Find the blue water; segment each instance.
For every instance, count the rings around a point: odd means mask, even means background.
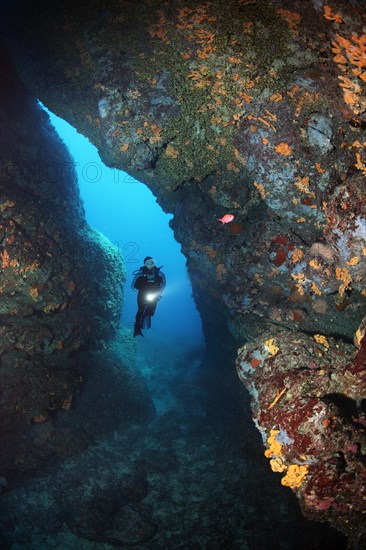
[[[80,191],[84,206],[88,223],[109,238],[112,243],[116,244],[125,260],[128,274],[125,292],[125,302],[122,313],[122,323],[132,327],[136,312],[136,292],[131,289],[132,273],[142,265],[145,256],[151,256],[157,260],[157,265],[162,266],[168,282],[163,296],[159,303],[149,331],[145,331],[145,337],[151,338],[158,337],[180,338],[193,344],[203,343],[201,321],[192,296],[192,291],[185,263],[185,259],[169,225],[169,221],[174,216],[165,213],[157,203],[155,197],[147,187],[124,172],[106,167],[99,156],[97,149],[68,123],[46,109],[57,132],[66,145],[75,161]]]

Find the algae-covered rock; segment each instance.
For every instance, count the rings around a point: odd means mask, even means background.
[[[366,501],[363,494],[366,474],[365,462],[366,442],[364,427],[366,422],[363,404],[366,388],[365,337],[360,344],[357,354],[353,345],[317,334],[313,336],[283,330],[267,334],[240,349],[237,361],[237,370],[240,378],[251,394],[253,419],[261,433],[266,449],[264,454],[269,459],[272,470],[282,474],[281,483],[295,491],[300,500],[303,511],[307,518],[330,522],[352,539],[363,530]]]

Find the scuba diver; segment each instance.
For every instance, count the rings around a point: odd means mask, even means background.
[[[142,328],[151,328],[151,318],[154,314],[156,309],[157,303],[161,296],[166,284],[165,276],[160,267],[156,267],[156,262],[152,257],[148,256],[144,258],[144,265],[139,268],[139,270],[133,272],[134,278],[130,287],[138,292],[137,300],[138,306],[134,327],[134,337],[139,335],[144,336],[141,331]]]

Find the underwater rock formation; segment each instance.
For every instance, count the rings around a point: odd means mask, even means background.
[[[328,521],[351,537],[361,536],[365,499],[363,469],[365,454],[363,439],[365,339],[358,338],[359,350],[351,344],[366,312],[365,269],[366,246],[365,61],[366,48],[364,2],[356,0],[335,0],[329,3],[279,0],[262,1],[250,0],[199,2],[148,0],[141,2],[67,1],[53,5],[41,0],[36,9],[19,0],[4,12],[6,43],[14,63],[27,88],[58,115],[66,119],[95,144],[107,165],[123,169],[150,187],[165,210],[175,214],[171,224],[187,258],[194,294],[209,335],[225,344],[227,328],[239,347],[248,341],[256,362],[242,378],[254,397],[254,411],[268,446],[269,439],[283,445],[270,430],[285,432],[295,442],[278,457],[288,471],[296,461],[305,485],[293,486],[307,515]],[[301,436],[289,428],[308,423],[316,438],[300,444]],[[266,343],[280,338],[278,354],[258,356]],[[342,503],[352,492],[358,501],[353,515]],[[216,220],[226,213],[233,213],[235,225],[222,225]],[[344,400],[354,403],[351,416],[344,412]],[[303,405],[301,422],[296,416],[298,398]],[[313,395],[314,378],[321,383],[317,395]],[[293,345],[302,348],[299,356],[292,354]],[[313,446],[321,435],[322,449]],[[280,396],[267,415],[278,391]],[[318,425],[329,418],[330,426]],[[284,402],[289,408],[281,415]],[[320,463],[323,473],[316,473]]]
[[[77,396],[77,407],[72,410],[65,411],[58,417],[57,427],[76,427],[90,440],[101,437],[110,432],[130,423],[143,423],[154,418],[155,410],[151,397],[136,365],[136,343],[129,329],[121,327],[114,338],[109,342],[103,341],[103,345],[96,349],[91,346],[88,350],[77,354],[78,368],[85,382]]]
[[[79,353],[103,345],[114,337],[118,328],[122,304],[125,273],[123,262],[114,246],[86,224],[71,157],[49,122],[49,118],[31,95],[26,92],[2,56],[1,62],[2,84],[1,121],[1,160],[0,233],[1,239],[0,262],[1,319],[0,334],[2,402],[1,426],[2,440],[2,473],[8,475],[36,469],[52,457],[84,447],[88,431],[75,430],[73,423],[56,429],[58,412],[72,411],[74,421],[80,412],[74,401],[75,394],[95,385],[101,387],[104,374],[93,374],[90,363],[83,368]],[[106,359],[98,363],[106,365],[104,375],[112,391],[118,376]],[[143,417],[144,403],[151,403],[141,390],[133,400],[141,401],[139,417]],[[103,401],[99,393],[102,409],[111,400]],[[134,393],[138,393],[138,380],[136,376]]]
[[[365,536],[364,519],[366,508],[363,489],[366,477],[366,462],[365,413],[360,410],[366,391],[366,337],[362,340],[360,349],[354,358],[354,347],[350,344],[317,334],[311,336],[282,329],[275,334],[271,332],[239,350],[237,368],[239,376],[251,394],[252,400],[253,418],[267,447],[265,452],[273,471],[283,473],[281,483],[292,488],[298,495],[304,514],[311,519],[329,521],[341,528],[356,541]]]

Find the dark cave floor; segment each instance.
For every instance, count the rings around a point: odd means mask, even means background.
[[[163,549],[320,550],[347,548],[343,536],[324,525],[308,522],[302,518],[295,496],[280,485],[280,476],[271,472],[263,453],[263,448],[246,406],[247,399],[231,364],[220,370],[202,362],[203,350],[188,347],[184,342],[167,344],[146,339],[138,341],[137,358],[152,394],[157,412],[157,418],[147,426],[134,425],[93,444],[83,453],[68,458],[56,466],[49,466],[34,478],[22,482],[2,497],[2,547],[14,550],[92,550],[110,550],[114,548]],[[227,378],[238,388],[228,389]],[[243,397],[239,402],[234,396]]]

